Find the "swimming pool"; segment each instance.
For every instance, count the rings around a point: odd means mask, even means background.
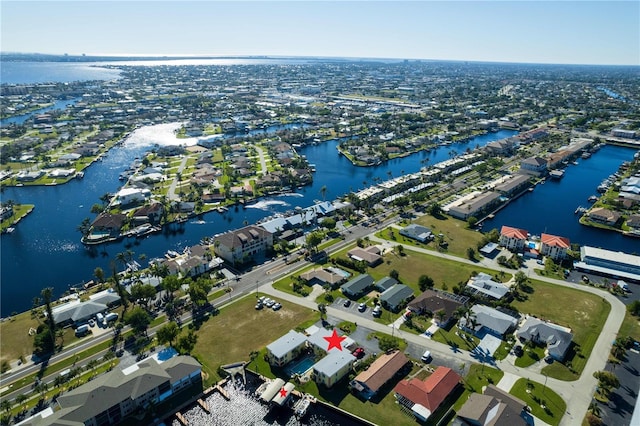
[[[295,374],[302,374],[309,370],[315,363],[314,359],[310,357],[306,356],[299,360],[291,362],[286,368],[285,366],[285,371],[291,376]]]

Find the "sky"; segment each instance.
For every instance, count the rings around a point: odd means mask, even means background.
[[[296,56],[352,57],[581,64],[640,65],[640,1],[451,1],[231,1],[10,1],[0,0],[0,50],[4,52],[129,55]]]

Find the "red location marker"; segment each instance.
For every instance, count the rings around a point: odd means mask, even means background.
[[[328,337],[322,337],[329,342],[327,351],[329,351],[333,348],[338,348],[341,352],[342,350],[341,342],[346,339],[346,337],[338,335],[336,329],[334,329],[332,335]]]
[[[287,392],[284,387],[278,392],[280,392],[280,396],[282,397],[286,397],[287,396]]]

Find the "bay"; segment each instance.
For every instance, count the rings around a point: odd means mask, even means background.
[[[327,186],[326,200],[338,198],[349,192],[372,185],[377,177],[383,180],[406,173],[413,173],[423,167],[426,159],[431,164],[448,159],[452,154],[466,151],[493,141],[515,135],[514,131],[504,130],[476,137],[466,142],[454,144],[392,160],[374,167],[355,167],[335,149],[340,141],[334,140],[300,149],[300,153],[306,156],[308,161],[317,166],[313,184],[288,195],[261,199],[245,207],[232,208],[224,214],[213,212],[205,214],[202,220],[194,219],[182,225],[172,225],[159,234],[142,240],[132,239],[99,246],[94,250],[87,250],[81,243],[77,227],[85,217],[94,218],[89,209],[103,194],[116,192],[122,183],[118,178],[136,156],[141,156],[150,146],[126,145],[113,148],[103,161],[94,163],[85,170],[85,177],[59,186],[6,188],[2,199],[36,206],[33,212],[18,225],[12,234],[2,235],[0,242],[0,283],[0,316],[29,309],[33,298],[45,287],[53,287],[57,297],[71,286],[91,280],[96,267],[101,267],[110,276],[111,263],[117,254],[131,249],[137,257],[143,253],[148,259],[162,256],[167,250],[180,250],[215,234],[242,227],[246,223],[254,223],[268,215],[314,204],[314,200],[321,199],[321,187]]]
[[[0,84],[24,84],[47,83],[66,83],[76,81],[109,80],[119,79],[120,75],[120,70],[112,68],[107,68],[100,65],[106,65],[99,63],[75,63],[53,62],[3,61],[0,68]]]

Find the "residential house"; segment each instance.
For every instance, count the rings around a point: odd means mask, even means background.
[[[134,222],[139,223],[137,224],[144,223],[158,224],[163,216],[164,211],[164,207],[161,203],[157,202],[153,202],[148,205],[143,206],[139,208],[134,212],[133,217]]]
[[[418,315],[428,314],[433,315],[436,322],[441,326],[446,326],[452,320],[457,309],[465,305],[470,299],[466,296],[461,296],[446,292],[436,290],[428,289],[408,304],[408,309],[412,312]],[[444,314],[441,319],[437,314],[441,310]]]
[[[333,288],[345,281],[348,273],[343,270],[340,274],[331,267],[327,268],[318,267],[320,268],[315,268],[304,273],[300,274],[300,278],[304,279],[308,285],[313,285],[318,284],[322,286],[328,285]]]
[[[95,426],[120,423],[142,409],[146,408],[151,404],[157,404],[167,400],[187,389],[202,389],[201,365],[191,356],[175,356],[165,361],[160,361],[160,357],[146,359],[124,369],[116,368],[87,382],[83,385],[59,395],[55,404],[60,408],[54,411],[52,406],[25,421],[21,425],[82,425]]]
[[[250,226],[225,233],[216,237],[214,241],[214,249],[215,253],[226,261],[232,264],[243,263],[257,257],[266,255],[266,252],[272,248],[273,244],[273,234],[258,226],[250,225]]]
[[[512,155],[519,146],[520,142],[517,138],[506,138],[486,144],[486,148],[490,154],[504,156],[508,156]]]
[[[0,207],[0,220],[4,220],[9,218],[13,216],[14,212],[12,204],[7,206],[4,206]]]
[[[341,286],[341,291],[347,296],[356,299],[362,296],[363,294],[371,289],[374,283],[374,279],[370,275],[366,274],[362,274],[355,277],[346,283]]]
[[[291,329],[288,333],[266,346],[267,352],[266,357],[270,365],[281,367],[288,363],[300,355],[307,346],[307,336]]]
[[[382,258],[380,249],[376,246],[370,246],[365,248],[356,247],[348,251],[347,255],[352,259],[356,261],[362,261],[366,262],[368,266],[372,267],[377,265],[382,262]]]
[[[391,311],[396,312],[406,305],[407,302],[414,298],[414,294],[412,289],[405,285],[397,284],[392,287],[384,291],[380,296],[380,301],[382,305],[387,309]]]
[[[383,292],[387,290],[398,283],[398,281],[394,278],[387,276],[381,279],[377,282],[375,284],[375,288],[379,291]]]
[[[631,228],[638,230],[640,230],[640,214],[632,214],[627,218],[626,225]]]
[[[432,414],[440,408],[449,395],[454,395],[455,390],[459,387],[461,378],[457,373],[450,368],[446,367],[438,367],[431,375],[424,380],[416,378],[408,380],[402,380],[395,386],[394,390],[395,396],[399,404],[411,410],[414,415],[421,421],[427,421]]]
[[[534,317],[528,317],[516,332],[516,336],[522,341],[531,341],[538,344],[546,345],[548,355],[562,363],[570,346],[573,336],[569,329],[549,322],[544,321]]]
[[[126,218],[125,214],[119,214],[101,213],[91,224],[91,230],[92,234],[101,234],[106,233],[113,237],[119,236],[122,227]]]
[[[328,388],[332,387],[336,383],[344,377],[348,375],[356,359],[349,351],[344,351],[332,350],[323,358],[315,364],[313,366],[313,377],[316,383],[322,384]]]
[[[94,317],[98,313],[105,313],[108,309],[108,305],[92,300],[82,302],[78,300],[77,300],[57,306],[52,309],[53,318],[56,324],[62,327],[64,327],[86,323],[90,318]]]
[[[365,399],[369,400],[374,397],[383,386],[403,372],[408,366],[410,369],[410,361],[403,352],[396,350],[381,355],[365,370],[356,376],[350,383],[350,387]]]
[[[601,207],[597,207],[590,210],[587,214],[588,218],[592,221],[610,226],[614,226],[622,216],[620,213]]]
[[[425,243],[433,239],[434,237],[430,229],[426,227],[420,225],[414,224],[410,224],[399,231],[400,235],[416,240],[420,242]]]
[[[353,348],[355,344],[354,340],[346,336],[341,336],[346,338],[341,342],[341,348],[333,347],[328,351],[329,344],[326,339],[332,336],[334,330],[331,329],[312,327],[312,329],[305,330],[308,334],[307,341],[309,347],[319,354],[326,354],[327,352],[338,351],[342,352],[345,348]]]
[[[457,426],[524,426],[531,424],[526,420],[532,420],[527,410],[527,404],[523,401],[500,389],[494,385],[490,384],[485,389],[484,394],[472,393],[464,404],[457,413],[457,417],[453,424]]]
[[[143,202],[149,198],[151,194],[151,191],[147,189],[131,188],[123,188],[116,194],[114,204],[127,205],[132,203],[136,203]]]
[[[523,173],[536,176],[542,176],[546,175],[547,171],[547,159],[536,156],[535,157],[531,157],[524,160],[520,163],[520,169]]]
[[[565,258],[567,253],[571,246],[569,238],[542,233],[541,236],[541,254],[550,257],[555,260],[561,260]]]
[[[500,300],[509,293],[509,287],[508,287],[501,283],[493,281],[493,277],[491,275],[481,272],[476,275],[471,277],[467,283],[465,289],[465,293],[487,300]]]
[[[508,334],[512,332],[516,327],[518,323],[518,318],[504,312],[485,305],[476,304],[471,307],[468,315],[460,319],[458,323],[459,327],[464,330],[473,334],[481,339],[486,335],[489,334],[502,339]]]
[[[522,251],[524,247],[528,234],[526,230],[521,229],[507,226],[502,226],[501,231],[499,242],[500,245],[503,246],[512,251]]]

